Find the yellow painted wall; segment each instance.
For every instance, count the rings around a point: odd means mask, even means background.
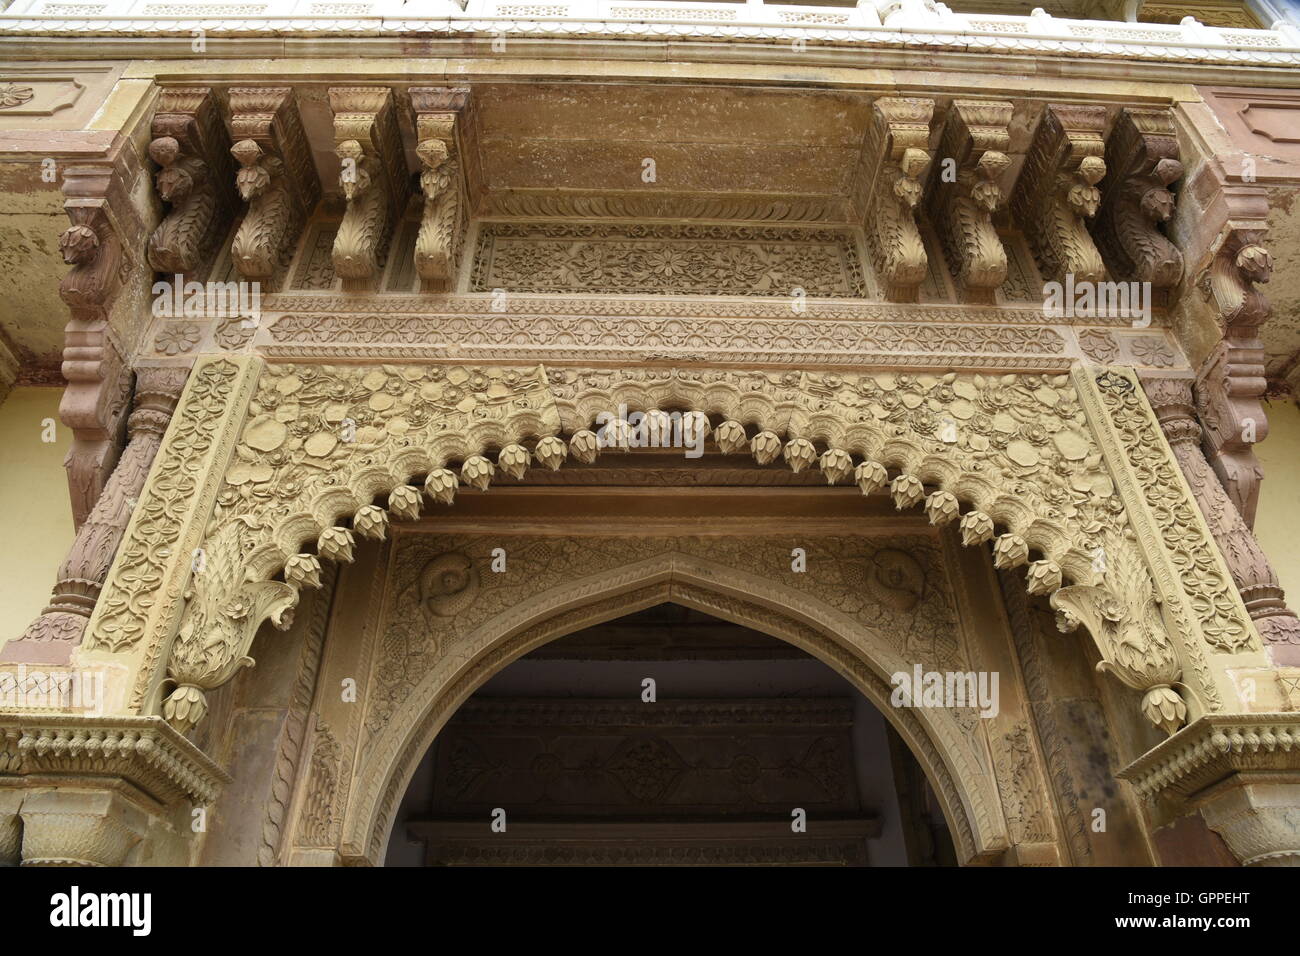
[[[1264,471],[1254,530],[1276,572],[1292,609],[1300,609],[1300,408],[1292,401],[1275,401],[1265,406],[1270,429],[1267,438],[1257,446],[1256,452]]]
[[[74,533],[63,461],[73,438],[70,429],[58,422],[58,407],[63,389],[48,387],[16,387],[0,405],[0,511],[6,522],[0,541],[0,645],[18,636],[47,603],[57,570],[73,541]],[[55,421],[55,442],[42,442],[43,420]]]

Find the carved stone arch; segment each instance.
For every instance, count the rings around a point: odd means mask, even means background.
[[[381,865],[399,802],[423,756],[457,708],[494,674],[529,651],[586,627],[665,602],[673,602],[761,632],[794,645],[837,671],[873,704],[905,740],[925,772],[941,803],[962,862],[989,862],[999,857],[1011,844],[986,740],[980,739],[982,760],[972,756],[969,735],[947,709],[891,707],[889,674],[911,667],[878,633],[803,592],[771,578],[738,570],[694,555],[672,551],[552,588],[483,622],[459,641],[464,650],[447,655],[448,667],[430,671],[364,750],[365,758],[353,774],[346,808],[336,808],[343,821],[341,851],[345,859]]]
[[[1086,625],[1109,672],[1142,695],[1143,715],[1170,734],[1236,695],[1230,667],[1264,666],[1259,639],[1133,372],[1079,367],[1071,375],[861,374],[684,369],[614,370],[444,366],[263,366],[257,358],[210,357],[197,365],[181,407],[201,409],[218,400],[226,410],[216,431],[207,412],[181,414],[155,466],[159,485],[146,491],[88,631],[89,660],[122,662],[122,651],[136,654],[132,713],[156,713],[165,680],[173,686],[162,714],[183,732],[203,718],[205,695],[244,665],[257,627],[267,619],[285,627],[301,587],[320,587],[322,560],[351,561],[356,536],[384,537],[390,517],[415,519],[429,500],[450,505],[461,482],[483,490],[538,463],[556,469],[568,458],[590,463],[601,449],[589,425],[620,406],[695,409],[714,420],[713,440],[724,454],[747,449],[759,463],[819,469],[831,484],[852,479],[866,495],[886,488],[899,509],[922,506],[933,524],[958,523],[965,545],[991,542],[997,568],[1025,567],[1029,591],[1051,596],[1064,628]],[[183,500],[153,500],[173,468],[195,469],[198,453],[215,462]]]

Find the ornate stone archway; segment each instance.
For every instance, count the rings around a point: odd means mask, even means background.
[[[414,519],[429,500],[451,505],[462,482],[484,490],[537,464],[552,468],[594,460],[603,444],[592,429],[598,417],[625,404],[634,410],[695,412],[708,418],[715,446],[725,454],[748,450],[761,465],[819,469],[830,484],[852,481],[866,494],[886,489],[899,509],[923,506],[933,525],[957,522],[967,545],[991,542],[997,568],[1025,567],[1029,592],[1050,596],[1064,627],[1085,625],[1107,670],[1141,695],[1140,711],[1166,734],[1219,713],[1242,713],[1236,681],[1267,672],[1270,662],[1133,372],[1081,366],[1068,375],[862,374],[695,369],[597,370],[430,365],[362,367],[268,365],[254,356],[207,356],[197,361],[72,665],[112,671],[107,711],[137,720],[161,713],[182,734],[204,720],[208,695],[249,662],[248,651],[263,620],[286,626],[300,589],[320,586],[323,561],[351,562],[357,535],[383,538],[391,518]]]
[[[889,674],[906,665],[889,641],[853,617],[760,572],[750,572],[673,549],[540,591],[475,625],[443,651],[438,661],[397,707],[388,712],[377,733],[365,737],[365,760],[350,773],[350,787],[331,777],[329,797],[314,789],[302,810],[319,815],[323,803],[345,803],[326,808],[325,816],[341,819],[340,854],[346,859],[381,863],[397,806],[418,764],[447,720],[476,689],[515,659],[544,644],[591,625],[666,601],[681,604],[787,641],[835,669],[888,718],[913,751],[939,797],[963,862],[996,860],[1012,843],[993,770],[994,759],[979,720],[967,714],[960,721],[949,711],[890,707]],[[301,825],[297,833],[329,834],[329,827]],[[378,646],[385,647],[396,624],[388,622]]]

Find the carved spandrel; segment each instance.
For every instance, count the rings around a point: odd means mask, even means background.
[[[378,280],[383,254],[405,206],[407,178],[391,90],[383,87],[334,87],[329,90],[330,105],[334,113],[334,137],[340,164],[339,185],[347,205],[332,250],[333,266],[346,291],[374,290]]]
[[[239,165],[235,182],[240,198],[248,205],[232,245],[232,260],[243,278],[255,280],[271,280],[282,267],[305,222],[319,200],[321,188],[291,88],[238,88],[230,90],[232,154]]]
[[[153,270],[166,274],[183,274],[189,279],[203,281],[211,267],[218,243],[226,236],[236,204],[230,142],[212,92],[206,88],[164,89],[152,122],[149,156],[159,167],[155,175],[155,188],[167,211],[148,241],[148,259]]]
[[[417,153],[422,164],[420,184],[425,200],[414,254],[416,270],[424,292],[443,292],[453,288],[468,218],[466,188],[458,133],[469,102],[469,90],[458,88],[415,88],[410,91],[417,120]]]
[[[1063,283],[1067,274],[1072,274],[1075,282],[1098,282],[1106,280],[1105,266],[1084,223],[1096,216],[1102,195],[1097,187],[1105,173],[1103,132],[1106,120],[1105,107],[1047,104],[1029,149],[1012,198],[1012,211],[1034,254],[1044,278]]]
[[[1009,125],[1013,110],[1012,103],[955,100],[949,108],[931,176],[927,202],[930,219],[939,234],[950,269],[966,302],[991,304],[1008,271],[1007,255],[991,218],[1005,200],[998,180],[1011,163],[1006,151],[1010,144]],[[946,178],[946,170],[955,170],[955,182]]]
[[[865,160],[872,170],[865,188],[864,229],[877,276],[883,284],[886,297],[892,301],[915,302],[928,268],[926,251],[916,223],[916,210],[922,199],[924,176],[931,162],[930,125],[935,103],[929,99],[884,97],[874,102],[872,126],[867,140]]]
[[[1175,199],[1168,187],[1184,175],[1172,119],[1168,110],[1126,109],[1121,112],[1105,146],[1106,175],[1101,182],[1101,203],[1091,232],[1112,278],[1124,281],[1150,282],[1153,293],[1162,293],[1180,283],[1184,266],[1181,254],[1160,228],[1173,214]]]

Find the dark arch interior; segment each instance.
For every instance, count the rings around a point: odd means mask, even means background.
[[[955,852],[941,809],[917,761],[877,709],[828,666],[781,640],[676,604],[663,604],[567,635],[527,655],[496,674],[460,708],[430,747],[404,796],[386,854],[388,866],[741,864],[887,866],[955,865]],[[807,826],[797,832],[795,810],[802,810]],[[655,701],[643,700],[652,679]]]

